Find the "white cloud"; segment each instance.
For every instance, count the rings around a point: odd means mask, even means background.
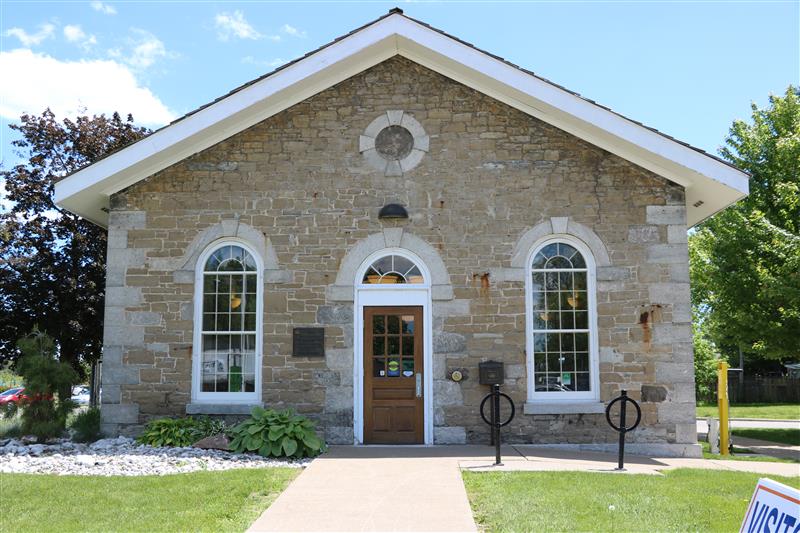
[[[14,72],[14,83],[0,84],[0,116],[16,121],[23,112],[38,114],[48,107],[59,117],[75,116],[83,113],[84,107],[87,114],[120,112],[123,116],[130,112],[138,123],[154,126],[167,123],[175,116],[160,99],[147,88],[140,85],[133,73],[127,66],[111,60],[100,60],[62,61],[45,54],[37,53],[27,49],[18,49],[7,52],[0,52],[0,72]],[[58,90],[53,89],[53,83],[58,83]]]
[[[39,32],[32,34],[27,33],[24,29],[17,27],[11,28],[5,32],[6,36],[16,37],[24,47],[30,47],[39,44],[46,39],[53,37],[55,28],[54,24],[46,23],[39,26]]]
[[[308,35],[306,31],[302,31],[288,24],[283,24],[282,31],[288,35],[296,37],[304,38]]]
[[[92,8],[96,11],[98,11],[107,15],[113,15],[117,13],[116,9],[112,6],[97,0],[93,0],[90,4]]]
[[[128,58],[128,62],[133,66],[137,68],[147,68],[160,58],[165,57],[168,55],[164,45],[155,35],[144,30],[134,28],[133,32],[135,36],[133,42],[133,47],[132,52]]]
[[[96,37],[93,35],[87,35],[79,25],[66,25],[63,29],[63,34],[67,41],[78,44],[80,46],[84,49],[88,49],[97,43]]]
[[[87,36],[83,31],[79,25],[67,25],[63,28],[63,32],[66,39],[71,42],[77,42],[82,40]]]
[[[113,58],[124,62],[138,70],[142,70],[151,66],[158,60],[165,57],[174,57],[178,55],[167,51],[163,42],[150,32],[141,29],[133,28],[131,30],[132,36],[128,37],[126,41],[127,50],[117,48],[108,50],[108,55]]]
[[[242,11],[237,10],[232,13],[223,12],[219,13],[215,16],[215,26],[217,30],[219,40],[226,41],[233,37],[241,39],[246,39],[257,40],[265,37],[260,33],[245,19]],[[273,40],[279,40],[280,36],[269,36]]]

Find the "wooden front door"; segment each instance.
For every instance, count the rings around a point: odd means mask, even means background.
[[[423,369],[423,308],[419,306],[397,307],[364,307],[364,441],[368,444],[415,444],[424,442]]]

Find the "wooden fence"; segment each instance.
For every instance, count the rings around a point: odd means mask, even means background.
[[[783,377],[745,377],[743,383],[739,383],[739,377],[729,376],[728,392],[730,404],[755,403],[800,403],[800,379],[794,379]]]

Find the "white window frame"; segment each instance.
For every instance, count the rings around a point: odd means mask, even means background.
[[[263,278],[263,260],[253,247],[243,240],[235,238],[226,238],[211,243],[199,257],[195,267],[194,313],[193,318],[194,325],[193,344],[192,379],[192,402],[210,404],[252,404],[261,402],[262,376],[263,326],[264,287]],[[257,287],[256,294],[257,301],[256,310],[255,390],[251,392],[202,392],[202,357],[203,307],[205,264],[213,253],[224,246],[240,246],[252,256],[256,264]]]
[[[597,313],[596,264],[592,252],[585,243],[568,234],[551,234],[536,241],[527,257],[525,273],[526,279],[525,287],[526,307],[526,357],[528,390],[527,397],[528,402],[535,403],[584,402],[599,402],[599,357]],[[563,243],[575,247],[582,255],[586,263],[588,308],[589,348],[590,390],[570,392],[562,391],[535,392],[534,347],[532,269],[533,260],[540,250],[546,246],[554,243]]]

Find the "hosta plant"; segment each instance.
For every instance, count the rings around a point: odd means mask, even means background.
[[[278,411],[259,407],[254,407],[251,412],[251,417],[229,430],[228,434],[231,438],[230,449],[237,452],[253,452],[266,457],[288,457],[293,458],[312,457],[321,453],[325,447],[324,443],[317,435],[314,428],[314,423],[306,417],[296,414],[290,409]]]
[[[224,433],[225,425],[223,421],[215,420],[205,417],[197,418],[187,417],[185,418],[164,418],[151,421],[146,425],[143,433],[139,436],[138,441],[143,444],[158,447],[164,446],[175,447],[187,447],[206,437]]]

